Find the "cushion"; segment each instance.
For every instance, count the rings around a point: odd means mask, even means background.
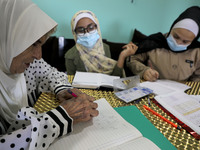
[[[147,35],[143,34],[143,33],[136,29],[135,28],[133,35],[133,36],[131,41],[136,44],[138,44],[139,43],[147,37]]]

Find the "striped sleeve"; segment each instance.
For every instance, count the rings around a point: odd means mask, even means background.
[[[57,108],[46,113],[57,123],[57,124],[59,127],[59,134],[58,138],[59,137],[61,136],[69,133],[72,132],[72,121],[73,121],[71,117],[70,118],[67,112],[66,112],[62,106],[58,106]]]
[[[65,89],[68,89],[73,87],[70,85],[59,85],[61,86],[57,86],[54,91],[55,95],[56,95],[61,91]]]

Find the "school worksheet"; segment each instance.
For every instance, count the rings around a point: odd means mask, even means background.
[[[157,102],[158,102],[171,113],[180,120],[191,128],[198,134],[200,134],[200,101],[198,100],[194,97],[185,93],[181,92],[175,92],[177,93],[173,93],[165,95],[156,96],[155,98]]]

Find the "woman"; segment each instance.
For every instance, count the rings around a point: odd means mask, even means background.
[[[57,25],[55,21],[48,16],[29,0],[0,0],[0,28],[1,32],[0,37],[0,92],[0,141],[1,149],[47,149],[49,146],[56,138],[69,133],[73,130],[72,126],[75,123],[87,121],[98,115],[97,104],[93,102],[94,98],[88,96],[77,90],[71,90],[78,96],[77,98],[73,97],[67,92],[71,87],[67,80],[67,76],[48,65],[41,57],[41,47],[48,37],[50,33],[52,33]],[[40,114],[32,107],[36,101],[40,93],[46,91],[50,91],[55,93],[62,104],[55,109],[43,114]]]
[[[138,54],[131,56],[129,60],[127,58],[127,65],[133,73],[138,75],[145,80],[152,81],[159,79],[169,79],[179,81],[184,81],[188,80],[193,81],[200,81],[200,42],[197,41],[200,35],[200,7],[196,6],[193,6],[184,11],[174,22],[171,27],[169,33],[164,35],[161,33],[151,35],[146,39],[138,45]]]
[[[77,72],[75,71],[90,72],[94,72],[107,74],[111,75],[120,76],[122,77],[124,72],[123,71],[124,61],[126,57],[131,55],[134,54],[138,47],[131,43],[123,47],[124,49],[121,53],[117,62],[115,60],[111,59],[111,55],[110,53],[109,46],[102,42],[102,40],[99,23],[95,15],[91,11],[85,10],[81,10],[74,15],[71,21],[71,27],[75,42],[76,42],[75,46],[70,49],[65,55],[65,60],[66,70],[68,75],[73,75]]]

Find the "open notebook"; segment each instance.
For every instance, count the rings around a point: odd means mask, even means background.
[[[83,88],[96,89],[100,87],[104,87],[113,88],[113,81],[114,79],[118,79],[121,77],[117,76],[113,76],[105,74],[100,73],[86,72],[79,72],[77,71],[74,77],[72,84],[73,87],[79,88]]]
[[[65,149],[76,150],[108,150],[106,149],[115,150],[122,150],[120,149],[126,150],[135,149],[142,150],[140,149],[156,150],[161,149],[151,141],[143,136],[140,131],[133,126],[122,118],[110,105],[104,98],[103,98],[96,101],[98,104],[99,116],[88,122],[81,123],[74,125],[74,131],[69,135],[64,136],[55,141],[49,148],[49,150],[61,150]]]
[[[200,139],[200,100],[191,95],[186,94],[184,91],[185,91],[191,88],[191,87],[185,84],[169,80],[159,80],[155,82],[144,82],[139,85],[146,87],[147,87],[153,90],[154,93],[156,94],[155,99],[157,102],[174,116],[188,126],[194,131],[198,134],[195,138]]]
[[[199,135],[200,135],[200,101],[191,95],[189,95],[183,92],[175,92],[177,93],[172,93],[164,95],[156,96],[155,98],[158,103],[159,103],[171,113],[181,121],[191,128],[193,130]]]

